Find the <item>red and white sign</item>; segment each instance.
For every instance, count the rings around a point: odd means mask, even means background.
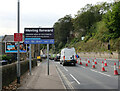
[[[14,41],[23,41],[23,34],[21,33],[14,33]]]

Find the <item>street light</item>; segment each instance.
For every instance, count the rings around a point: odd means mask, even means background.
[[[20,84],[20,53],[19,51],[20,47],[19,49],[20,42],[18,40],[17,51],[17,83]],[[18,0],[17,5],[18,3],[18,12],[17,12],[18,14],[17,19],[18,17],[18,22],[17,29],[19,34],[20,32],[20,1]]]

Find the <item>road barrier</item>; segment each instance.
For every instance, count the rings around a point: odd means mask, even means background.
[[[102,67],[101,71],[105,72],[106,71],[104,66],[104,62],[102,60]]]
[[[107,72],[106,68],[107,67],[109,67],[111,66],[108,66],[106,60],[106,58],[103,62],[102,60],[101,71],[103,72]],[[95,58],[91,61],[92,67],[92,68],[96,68],[97,65],[94,64],[100,64],[98,63],[97,62],[96,58]],[[89,57],[87,57],[89,58],[84,60],[86,68],[88,65],[89,67],[90,62],[88,61],[90,61]],[[114,75],[118,75],[117,66],[116,68],[116,63],[114,63],[114,71]],[[82,61],[80,57],[79,62],[79,64],[82,65]],[[120,65],[118,67],[118,69],[120,69]],[[120,64],[120,60],[119,59],[119,64]],[[112,65],[111,68],[112,67],[113,67]],[[105,67],[105,66],[106,66],[106,67]]]
[[[118,72],[116,67],[116,63],[114,63],[114,75],[118,75]]]

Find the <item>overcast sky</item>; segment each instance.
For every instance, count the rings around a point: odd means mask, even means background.
[[[21,20],[20,27],[20,32],[23,33],[25,27],[53,27],[54,23],[58,21],[58,20],[66,15],[71,14],[73,18],[76,13],[77,15],[77,11],[84,7],[87,4],[96,4],[98,2],[110,2],[114,0],[20,0],[20,22]],[[0,35],[11,34],[13,34],[17,32],[17,1],[19,0],[0,0]]]

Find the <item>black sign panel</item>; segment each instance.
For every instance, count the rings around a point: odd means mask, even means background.
[[[54,28],[25,28],[24,32],[25,40],[27,39],[25,38],[34,38],[47,39],[54,39]]]
[[[24,43],[27,44],[54,44],[54,28],[25,28],[24,33],[25,40]]]

